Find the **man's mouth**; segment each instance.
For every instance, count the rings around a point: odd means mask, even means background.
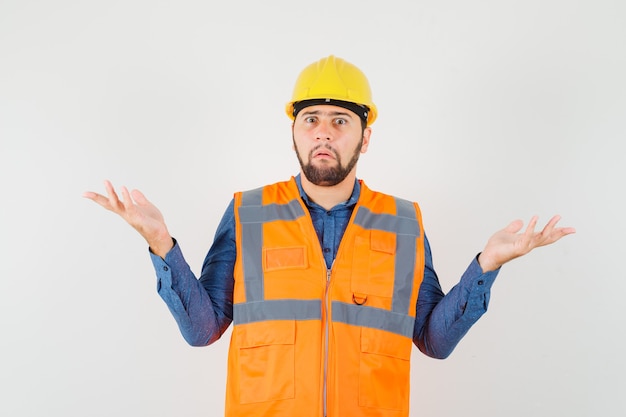
[[[333,151],[326,149],[319,149],[313,153],[313,158],[320,159],[336,159]]]

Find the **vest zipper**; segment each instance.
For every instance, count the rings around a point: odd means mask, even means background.
[[[329,289],[331,277],[332,265],[335,265],[333,259],[333,264],[331,264],[331,268],[327,268],[325,292],[324,297],[324,301],[326,313],[325,317],[324,326],[325,339],[324,348],[324,370],[323,393],[323,416],[326,417],[327,415],[327,391],[328,385],[327,381],[328,377],[328,364],[329,342]]]

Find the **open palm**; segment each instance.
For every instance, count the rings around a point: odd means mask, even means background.
[[[95,202],[104,208],[117,214],[121,217],[142,235],[154,252],[160,255],[164,255],[172,246],[172,241],[166,226],[163,216],[158,208],[153,204],[138,190],[128,191],[127,187],[121,187],[121,200],[110,181],[106,180],[104,184],[108,196],[89,191],[84,193],[83,196]]]
[[[523,221],[517,220],[511,222],[508,226],[491,236],[479,258],[479,262],[484,271],[494,270],[511,260],[524,255],[536,248],[554,243],[564,236],[575,232],[575,229],[571,227],[561,227],[557,228],[556,225],[561,217],[557,215],[552,217],[545,227],[539,232],[534,231],[539,217],[534,216],[530,221],[524,232],[519,233],[523,226]]]

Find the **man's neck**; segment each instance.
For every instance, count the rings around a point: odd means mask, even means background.
[[[304,191],[307,195],[309,199],[327,210],[331,209],[335,206],[348,200],[353,193],[356,174],[353,170],[343,181],[336,185],[332,186],[324,186],[316,185],[308,181],[305,175],[301,172],[301,184]]]

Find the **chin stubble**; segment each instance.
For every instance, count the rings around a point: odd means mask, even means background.
[[[309,163],[305,164],[299,152],[294,139],[294,146],[299,163],[305,176],[309,182],[319,186],[333,186],[338,184],[343,181],[355,166],[358,161],[363,142],[363,137],[357,146],[351,158],[345,166],[342,165],[341,159],[337,152],[328,145],[324,144],[317,146],[309,153],[308,157]],[[311,162],[314,153],[322,147],[326,149],[333,154],[337,162],[335,166],[319,167],[313,166]]]

